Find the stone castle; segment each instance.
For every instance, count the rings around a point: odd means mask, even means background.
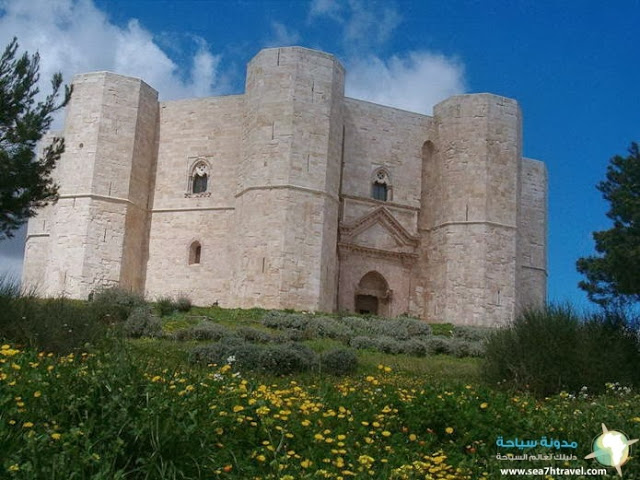
[[[344,69],[332,55],[299,47],[263,49],[248,65],[245,94],[160,102],[156,91],[141,80],[105,72],[76,75],[63,134],[67,148],[54,174],[60,186],[60,199],[29,222],[23,276],[24,284],[38,286],[41,295],[85,298],[102,287],[116,285],[144,293],[148,298],[185,294],[196,304],[315,311],[352,311],[392,316],[407,314],[427,320],[479,325],[504,324],[527,305],[544,303],[546,293],[547,177],[543,162],[522,158],[521,113],[516,101],[491,94],[458,95],[437,104],[432,117],[344,97]]]

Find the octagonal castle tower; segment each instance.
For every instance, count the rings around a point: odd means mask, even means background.
[[[38,287],[41,294],[84,298],[103,286],[119,285],[150,297],[188,295],[199,306],[214,303],[230,307],[290,308],[299,310],[374,313],[391,316],[407,314],[434,321],[482,325],[505,324],[527,305],[543,303],[546,295],[546,171],[543,163],[522,158],[521,113],[516,101],[491,94],[457,95],[436,105],[432,117],[344,97],[344,69],[332,55],[299,47],[264,49],[248,64],[245,94],[159,102],[155,91],[140,80],[104,72],[77,75],[63,133],[67,148],[54,174],[61,185],[60,199],[29,222],[23,278],[25,284]]]

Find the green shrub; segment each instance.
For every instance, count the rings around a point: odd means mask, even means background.
[[[192,304],[191,299],[185,296],[180,296],[176,299],[175,304],[175,309],[180,312],[188,312],[192,309]]]
[[[142,306],[134,309],[125,322],[123,328],[126,335],[131,338],[150,337],[157,337],[161,335],[162,329],[160,320],[152,315],[149,306]]]
[[[276,342],[276,337],[268,332],[251,327],[240,327],[235,330],[235,334],[243,338],[245,341],[255,343],[267,343]]]
[[[209,364],[223,364],[229,356],[230,347],[222,343],[213,343],[211,344],[198,346],[191,349],[189,357],[190,361],[194,363]]]
[[[426,341],[427,351],[427,355],[448,354],[453,354],[453,342],[451,338],[440,336],[433,336]]]
[[[421,340],[417,338],[412,338],[401,343],[401,348],[403,353],[414,356],[423,357],[428,354],[428,347],[426,341]]]
[[[259,361],[261,368],[266,371],[275,374],[284,375],[307,370],[313,366],[315,362],[315,355],[312,350],[305,351],[302,344],[285,344],[266,347],[260,352]]]
[[[354,351],[345,349],[336,349],[323,353],[321,357],[321,364],[323,372],[339,376],[348,375],[353,373],[357,370],[358,364],[358,358]]]
[[[260,356],[264,348],[263,346],[249,343],[228,346],[228,352],[229,354],[226,358],[232,357],[234,361],[234,365],[241,369],[256,370],[260,368]]]
[[[267,327],[281,330],[286,329],[294,329],[303,330],[306,326],[309,320],[303,314],[291,313],[276,311],[268,311],[263,317],[261,321],[263,325]]]
[[[176,305],[171,297],[164,296],[160,297],[156,300],[156,306],[161,317],[167,316],[173,314],[176,310]]]
[[[351,347],[359,350],[366,349],[377,350],[377,346],[376,343],[372,337],[362,336],[356,336],[351,339],[349,343]]]
[[[616,314],[608,313],[595,315],[583,320],[570,308],[565,306],[550,306],[543,309],[527,311],[517,318],[512,325],[499,329],[489,337],[486,347],[486,354],[483,370],[486,379],[492,382],[501,382],[518,389],[527,389],[539,395],[547,395],[564,390],[575,393],[585,385],[591,391],[602,391],[606,382],[618,382],[624,385],[638,384],[640,379],[637,367],[640,361],[637,338],[627,330],[625,319]]]
[[[173,338],[180,341],[197,340],[211,340],[215,341],[219,340],[229,333],[227,329],[223,326],[212,322],[204,322],[185,329],[179,330],[173,333]]]
[[[478,342],[485,341],[492,332],[492,328],[472,326],[462,325],[457,325],[453,327],[452,334],[453,337],[473,342]]]
[[[390,354],[397,354],[402,352],[402,342],[400,342],[394,338],[386,336],[372,337],[359,336],[351,339],[350,346],[357,349],[371,349]]]
[[[459,358],[468,357],[480,357],[484,355],[484,342],[478,341],[471,341],[460,338],[455,338],[455,337],[451,339],[450,347],[451,354]]]
[[[100,290],[94,293],[90,303],[92,309],[101,320],[110,323],[119,323],[124,322],[135,308],[146,305],[144,298],[139,294],[117,287],[112,287]]]

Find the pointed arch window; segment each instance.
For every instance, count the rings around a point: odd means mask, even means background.
[[[191,245],[189,251],[189,265],[199,265],[201,261],[201,257],[202,249],[200,242],[194,241]]]
[[[202,160],[195,163],[192,169],[190,177],[191,182],[190,189],[190,193],[197,194],[204,193],[208,191],[209,185],[209,171],[210,173],[209,164]]]
[[[388,172],[384,168],[380,168],[375,171],[373,176],[372,185],[372,198],[376,200],[383,201],[391,201],[391,184]]]

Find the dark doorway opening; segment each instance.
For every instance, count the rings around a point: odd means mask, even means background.
[[[367,314],[378,315],[378,311],[379,303],[378,297],[370,295],[357,295],[355,309],[357,313],[363,314]]]

